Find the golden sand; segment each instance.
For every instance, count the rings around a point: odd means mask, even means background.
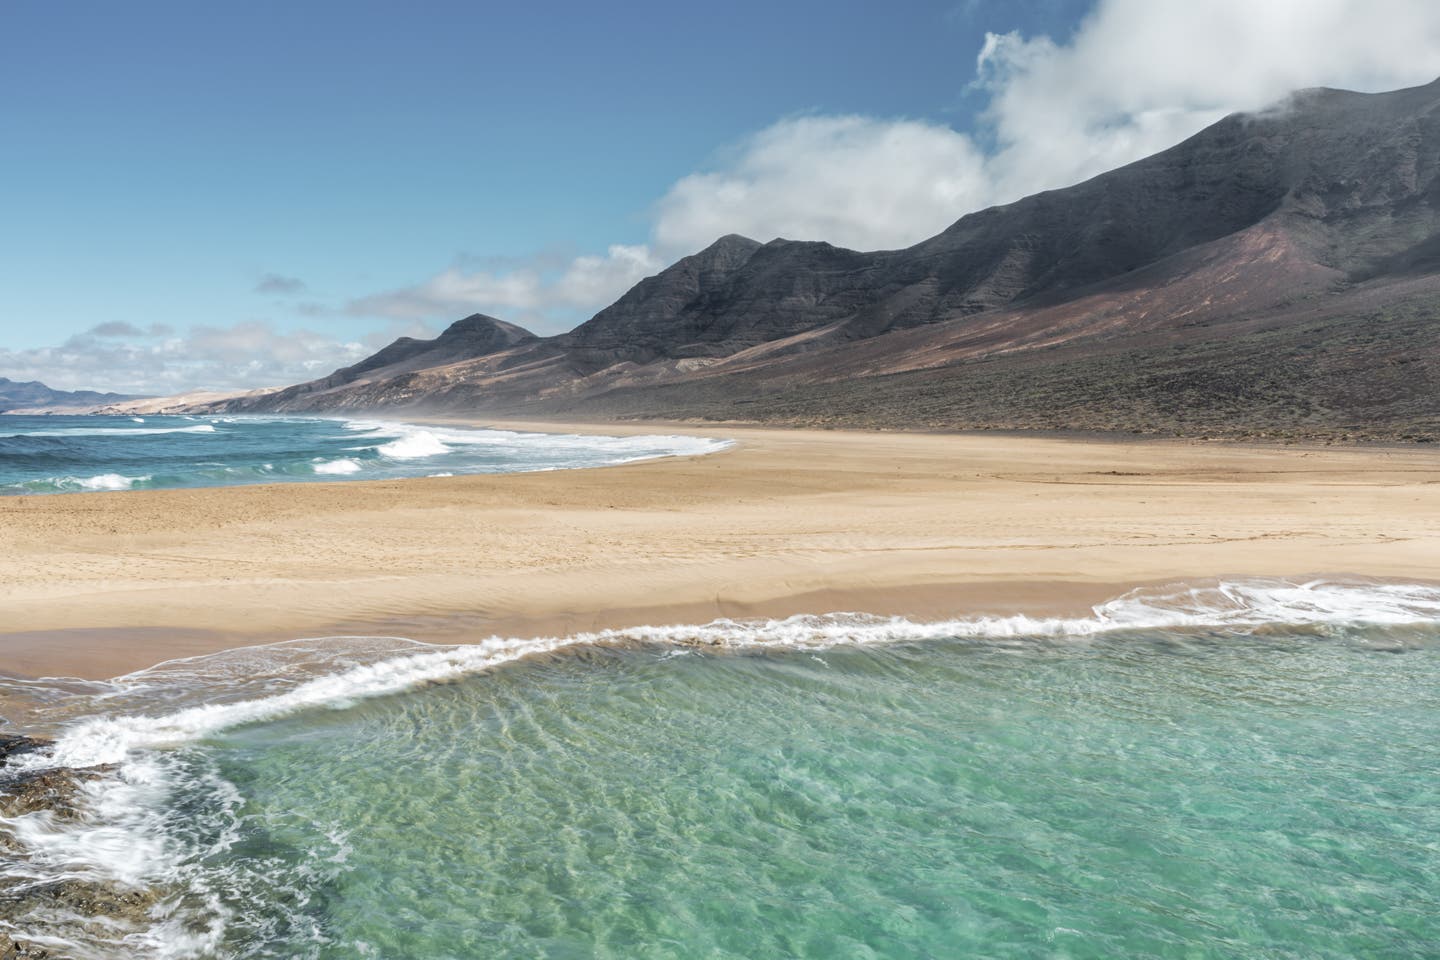
[[[11,674],[107,677],[172,658],[240,645],[333,634],[385,634],[452,643],[496,634],[560,634],[611,626],[856,610],[924,619],[976,613],[1074,612],[1139,583],[1236,575],[1351,575],[1440,581],[1440,452],[1398,448],[1265,447],[1173,441],[1122,442],[1025,437],[770,430],[736,427],[545,426],[538,429],[604,432],[682,432],[735,439],[727,452],[585,470],[547,473],[0,498],[0,670]]]

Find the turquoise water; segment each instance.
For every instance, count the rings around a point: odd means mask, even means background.
[[[130,765],[128,804],[129,860],[150,859],[154,877],[178,889],[170,921],[102,955],[261,957],[1048,957],[1434,958],[1440,927],[1440,591],[1416,586],[1397,598],[1360,584],[1312,603],[1291,586],[1208,593],[1166,618],[1163,597],[1118,601],[1087,621],[961,621],[935,627],[850,617],[603,635],[577,644],[493,644],[488,648],[353,647],[341,673],[239,678],[260,660],[197,661],[114,688],[110,717],[73,728],[60,753],[123,749]],[[151,720],[128,721],[137,699],[193,686],[207,671],[244,687]],[[319,646],[269,651],[289,674],[315,664]],[[1214,624],[1187,622],[1209,603]]]
[[[281,482],[373,479],[590,467],[658,456],[706,453],[724,447],[724,441],[675,436],[610,437],[545,434],[408,424],[391,421],[303,417],[87,416],[0,416],[0,495],[215,486]]]

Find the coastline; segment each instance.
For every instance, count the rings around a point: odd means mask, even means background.
[[[873,433],[680,424],[515,423],[476,419],[442,421],[551,432],[678,433],[733,439],[736,445],[719,453],[556,472],[3,498],[0,504],[0,663],[9,675],[106,678],[179,657],[303,637],[372,634],[448,643],[488,637],[561,635],[603,628],[846,611],[929,619],[989,614],[1071,615],[1138,585],[1231,576],[1353,575],[1413,581],[1440,581],[1440,452],[1405,448],[1275,447],[1188,441],[1067,439],[991,434]]]

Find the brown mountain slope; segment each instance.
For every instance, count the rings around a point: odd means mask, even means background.
[[[992,426],[1232,433],[1405,436],[1440,430],[1437,370],[1440,304],[1440,87],[1436,84],[1383,94],[1304,90],[1273,110],[1227,118],[1169,150],[1074,186],[971,214],[935,237],[905,250],[859,253],[820,243],[726,238],[645,281],[570,334],[544,339],[497,339],[437,358],[398,344],[353,369],[231,409],[426,408],[534,415],[687,416],[902,426]]]

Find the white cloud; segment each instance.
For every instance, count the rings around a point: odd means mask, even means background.
[[[691,253],[727,233],[740,233],[764,241],[778,237],[827,240],[841,246],[875,249],[910,245],[944,228],[984,190],[984,156],[970,138],[941,125],[908,120],[887,121],[859,116],[806,116],[779,121],[742,143],[722,169],[689,175],[673,185],[659,203],[653,236],[660,250]]]
[[[1230,112],[1261,109],[1299,88],[1319,86],[1375,91],[1428,82],[1440,74],[1440,6],[1428,0],[1215,0],[1203,4],[1173,0],[1101,0],[1068,44],[1058,45],[1046,37],[1024,38],[1016,34],[990,35],[977,60],[977,86],[990,96],[984,119],[993,126],[998,149],[986,163],[991,187],[986,202],[1007,201],[1041,189],[1069,184],[1170,146]]]
[[[692,250],[725,233],[823,240],[866,250],[913,244],[938,232],[967,212],[1070,184],[1167,148],[1231,112],[1262,108],[1298,88],[1323,85],[1375,91],[1428,82],[1440,74],[1440,5],[1427,0],[1225,0],[1101,0],[1069,42],[990,33],[977,56],[973,89],[989,98],[980,118],[985,141],[937,124],[858,117],[805,117],[783,120],[738,144],[717,170],[689,175],[674,185],[659,203],[654,235],[661,251]]]
[[[644,245],[611,245],[605,255],[578,256],[556,268],[549,268],[548,257],[537,257],[535,264],[522,263],[509,269],[467,269],[455,265],[416,285],[366,296],[347,303],[347,313],[404,320],[444,318],[455,319],[473,312],[490,313],[512,321],[545,327],[548,315],[574,308],[591,309],[611,302],[641,279],[664,266]]]
[[[229,327],[195,326],[181,337],[160,326],[148,332],[104,324],[86,333],[75,335],[58,347],[13,351],[0,348],[0,369],[14,380],[39,380],[56,389],[88,389],[126,393],[169,394],[198,388],[236,389],[289,384],[314,377],[367,356],[379,345],[373,336],[362,342],[348,342],[305,330],[282,332],[265,322],[249,320]]]

